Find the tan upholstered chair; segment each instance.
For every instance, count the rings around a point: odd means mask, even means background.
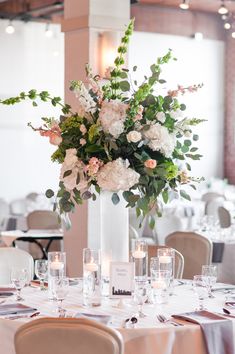
[[[46,210],[35,210],[27,215],[27,224],[29,229],[58,229],[60,228],[60,224],[58,218],[58,214],[52,211]]]
[[[61,227],[60,222],[59,224],[58,214],[55,212],[48,210],[37,210],[30,212],[27,216],[27,223],[28,229],[38,229],[36,230],[44,229],[49,230],[56,229],[60,229]],[[29,251],[32,255],[34,259],[41,258],[42,256],[40,249],[34,244],[30,243],[29,246]],[[54,240],[56,241],[53,241],[50,247],[50,251],[59,251],[61,250],[61,246],[60,241]],[[47,243],[47,241],[41,240],[40,243],[45,247]]]
[[[98,354],[124,354],[123,341],[120,333],[102,324],[87,319],[79,318],[45,318],[32,321],[20,327],[16,333],[14,338],[16,354]]]
[[[211,264],[212,258],[212,242],[207,238],[203,236],[193,232],[176,232],[167,236],[166,241],[166,246],[174,248],[177,250],[183,255],[184,259],[184,266],[183,279],[192,279],[195,274],[201,274],[201,269],[202,265]]]
[[[28,253],[22,250],[16,248],[10,247],[4,247],[0,248],[0,285],[6,285],[11,283],[10,275],[12,267],[20,268],[24,268],[28,270],[29,276],[29,280],[32,280],[34,275],[34,264],[32,256]]]
[[[180,279],[182,279],[182,277],[184,269],[184,259],[183,255],[180,252],[175,249],[174,248],[175,254],[175,278]],[[168,246],[150,245],[148,247],[148,274],[150,274],[150,261],[152,257],[156,257],[158,249],[162,248],[166,248]]]
[[[227,228],[231,226],[231,217],[230,213],[225,207],[221,206],[219,207],[218,208],[218,212],[219,220],[221,228]]]
[[[216,198],[220,198],[220,197],[224,199],[225,201],[225,199],[224,195],[214,192],[209,192],[205,193],[203,196],[202,194],[201,200],[205,202],[206,203],[210,202],[214,199]]]

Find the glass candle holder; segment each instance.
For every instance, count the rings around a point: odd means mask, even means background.
[[[86,247],[83,251],[83,302],[85,306],[101,306],[101,263],[100,250],[93,250]]]
[[[101,269],[102,287],[102,296],[107,297],[109,296],[110,272],[110,264],[112,261],[112,250],[105,250],[101,252]]]
[[[171,274],[169,271],[160,270],[156,270],[152,268],[151,269],[151,279],[152,297],[153,303],[158,304],[168,303],[168,289],[170,284]]]
[[[48,252],[48,293],[49,299],[53,299],[53,283],[52,279],[56,277],[57,278],[61,278],[66,276],[66,253],[64,252]]]
[[[145,240],[137,239],[138,240],[133,240],[131,258],[135,265],[134,267],[135,269],[135,280],[138,281],[143,281],[147,279],[148,269],[148,259],[147,244]]]
[[[173,293],[173,286],[175,270],[175,254],[174,249],[170,248],[162,248],[158,249],[157,253],[159,265],[159,270],[164,271],[169,271],[171,275],[170,280],[170,293]]]

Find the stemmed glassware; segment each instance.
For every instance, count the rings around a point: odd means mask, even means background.
[[[148,295],[149,285],[148,281],[136,281],[135,284],[135,289],[134,294],[135,300],[138,306],[138,317],[142,318],[146,317],[146,315],[143,311],[143,306],[147,299],[148,299]]]
[[[54,297],[57,302],[57,310],[59,317],[65,317],[66,311],[63,307],[63,302],[67,296],[69,292],[69,278],[65,277],[53,277],[52,282],[52,292]]]
[[[202,311],[200,310],[205,310],[204,303],[205,298],[209,297],[208,296],[207,283],[206,278],[202,275],[195,275],[193,279],[193,288],[198,297],[199,303],[199,308],[195,310],[197,310]]]
[[[207,284],[208,295],[210,299],[215,297],[212,293],[212,287],[216,284],[217,278],[217,266],[215,265],[203,265],[202,268],[202,274],[204,277]]]
[[[35,273],[37,277],[40,281],[40,289],[41,291],[46,290],[44,283],[44,282],[47,277],[48,273],[48,262],[49,261],[40,259],[35,261]]]
[[[14,286],[16,289],[16,301],[22,301],[24,300],[21,295],[21,291],[24,286],[28,283],[29,278],[29,274],[26,268],[12,268],[11,271],[11,281]]]

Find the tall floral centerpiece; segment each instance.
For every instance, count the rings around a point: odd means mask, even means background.
[[[107,68],[105,78],[92,74],[90,67],[86,66],[86,82],[74,81],[70,82],[70,89],[77,96],[78,110],[74,112],[71,106],[63,103],[60,97],[53,97],[46,91],[38,92],[34,89],[27,92],[21,92],[19,96],[0,101],[0,103],[9,105],[30,99],[33,105],[37,107],[38,101],[51,101],[53,106],[61,106],[62,114],[59,119],[42,117],[43,123],[38,129],[29,124],[33,130],[38,131],[42,136],[49,137],[50,143],[58,147],[51,157],[53,161],[61,164],[59,188],[55,194],[50,188],[46,193],[49,198],[54,196],[56,201],[55,208],[61,213],[72,211],[76,204],[82,204],[84,200],[91,199],[95,200],[99,191],[110,191],[113,204],[119,204],[121,191],[127,207],[136,208],[136,214],[141,223],[145,216],[154,209],[160,215],[159,200],[167,203],[170,190],[180,194],[183,198],[190,199],[183,187],[187,182],[194,188],[195,179],[189,176],[190,168],[189,159],[197,160],[201,157],[193,143],[198,140],[198,136],[193,133],[193,127],[203,121],[195,118],[188,118],[185,113],[186,106],[178,97],[187,93],[197,91],[201,85],[195,85],[187,87],[179,86],[175,89],[169,90],[163,96],[158,93],[160,86],[166,83],[161,77],[162,67],[174,59],[170,50],[150,67],[151,73],[149,77],[145,76],[140,86],[132,77],[138,67],[134,66],[132,72],[124,66],[124,60],[129,40],[133,30],[134,20],[129,23],[118,49],[118,53],[112,68]],[[150,220],[150,227],[154,226],[154,214]],[[184,160],[184,168],[179,168]]]

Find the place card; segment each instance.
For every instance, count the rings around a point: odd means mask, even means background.
[[[114,298],[118,299],[123,298],[131,298],[132,294],[134,290],[134,263],[130,262],[111,262],[110,265],[110,298]]]

